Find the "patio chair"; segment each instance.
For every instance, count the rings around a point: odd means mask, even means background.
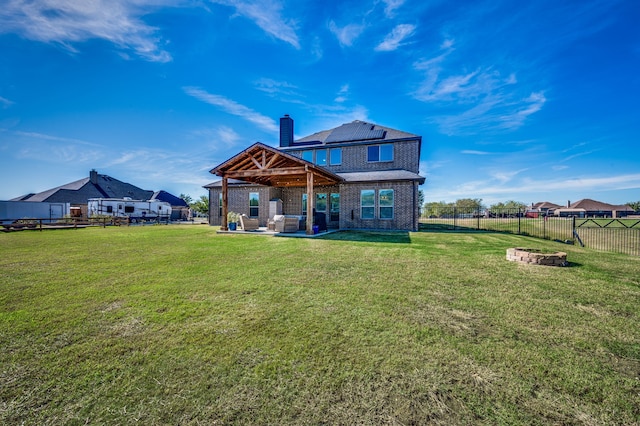
[[[240,216],[240,220],[241,226],[244,231],[257,230],[259,227],[259,220],[256,218],[250,218],[244,214]]]
[[[286,233],[297,232],[299,227],[299,220],[296,216],[275,215],[273,219],[275,224],[275,232],[282,232]]]

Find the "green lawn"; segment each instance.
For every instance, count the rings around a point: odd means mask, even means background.
[[[339,233],[316,239],[275,238],[250,235],[218,235],[207,225],[182,225],[0,233],[0,424],[367,424],[640,424],[640,258],[607,253],[514,235],[485,233]],[[521,265],[504,259],[509,246],[568,252],[570,267],[562,268]]]

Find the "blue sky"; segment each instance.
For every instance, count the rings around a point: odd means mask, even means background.
[[[44,190],[88,176],[91,169],[147,189],[189,194],[196,198],[206,193],[202,186],[217,179],[207,171],[256,141],[277,145],[279,117],[288,113],[294,118],[296,138],[358,119],[422,135],[421,172],[427,179],[423,189],[427,201],[454,201],[460,198],[482,198],[485,204],[511,200],[526,202],[549,201],[562,204],[587,197],[615,204],[640,200],[640,2],[607,0],[467,1],[383,0],[355,1],[214,0],[4,0],[0,13],[0,200]]]

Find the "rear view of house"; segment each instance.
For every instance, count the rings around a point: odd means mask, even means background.
[[[298,216],[302,223],[312,223],[307,218],[326,223],[329,228],[350,229],[418,230],[419,215],[418,186],[425,181],[419,174],[419,162],[422,138],[417,135],[357,120],[295,140],[293,130],[293,120],[286,115],[280,119],[280,143],[278,149],[257,143],[216,167],[210,172],[223,178],[206,186],[210,196],[210,225],[226,226],[226,211],[232,211],[259,219],[260,226],[266,226],[273,213],[269,210],[270,201],[281,201],[282,214]]]

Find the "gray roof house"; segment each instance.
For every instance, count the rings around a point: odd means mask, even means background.
[[[95,170],[91,170],[89,176],[79,180],[35,194],[30,194],[10,200],[11,201],[54,202],[68,202],[72,204],[87,204],[88,198],[118,198],[129,197],[133,199],[148,200],[154,195],[154,191],[144,190],[128,183],[123,182],[104,174],[100,174]]]
[[[187,207],[186,203],[182,200],[164,191],[157,192],[146,190],[104,174],[100,174],[95,170],[91,170],[88,177],[35,194],[29,194],[12,199],[11,201],[48,202],[59,202],[70,203],[71,207],[80,208],[81,215],[86,215],[87,202],[89,198],[120,198],[129,197],[133,199],[141,200],[158,199],[162,201],[168,201],[173,205],[174,201],[178,207]]]
[[[261,226],[267,226],[274,213],[272,201],[280,201],[281,213],[300,217],[301,223],[313,221],[335,229],[417,230],[419,215],[418,188],[426,179],[418,174],[422,136],[358,120],[295,140],[293,136],[293,119],[287,115],[280,119],[280,142],[277,148],[257,143],[212,169],[211,173],[223,178],[205,186],[209,190],[210,208],[210,225],[219,225],[224,229],[226,225],[225,211],[232,211],[258,219]]]

